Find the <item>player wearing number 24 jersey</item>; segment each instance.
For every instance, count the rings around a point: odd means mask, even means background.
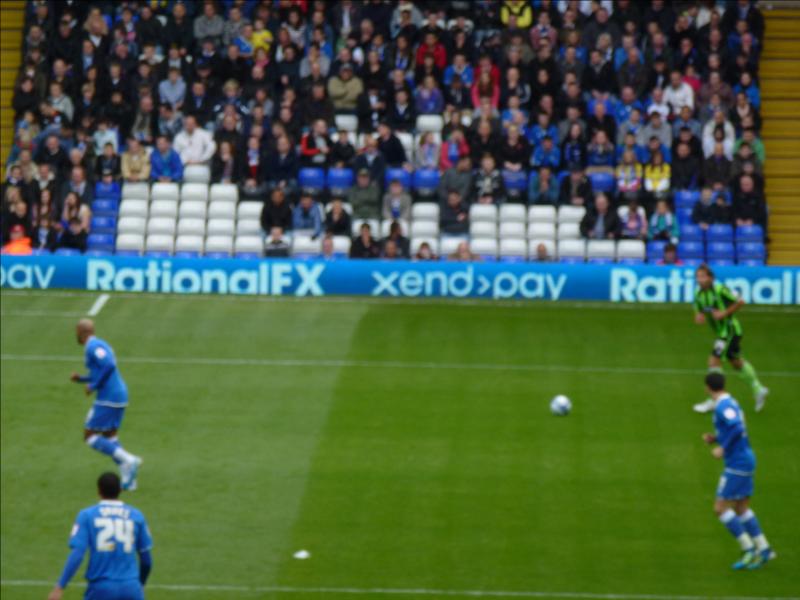
[[[153,543],[144,517],[139,510],[118,500],[122,484],[115,473],[105,473],[98,479],[98,489],[101,499],[99,503],[80,511],[72,528],[69,543],[71,551],[59,581],[49,595],[48,600],[61,600],[64,589],[77,571],[88,549],[90,556],[85,576],[88,582],[85,600],[144,600],[143,588],[152,566],[150,551]]]

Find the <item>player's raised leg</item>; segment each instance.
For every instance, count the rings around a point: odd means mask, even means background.
[[[755,408],[756,412],[760,412],[764,407],[769,390],[760,381],[755,369],[751,363],[742,357],[738,356],[730,360],[731,364],[738,374],[750,387],[754,395],[755,401]]]
[[[723,373],[722,363],[720,358],[716,354],[716,344],[715,347],[708,359],[708,373]],[[715,406],[715,402],[713,398],[708,397],[707,399],[692,406],[694,411],[702,414],[707,413],[713,410]]]

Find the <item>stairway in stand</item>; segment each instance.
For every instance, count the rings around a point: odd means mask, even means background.
[[[21,61],[22,32],[24,23],[24,16],[25,2],[21,0],[3,0],[0,10],[0,164],[2,168],[2,179],[5,179],[5,165],[8,158],[13,141],[14,115],[11,107],[13,95],[13,88],[15,80]]]
[[[779,9],[764,9],[766,28],[764,47],[760,62],[762,131],[766,154],[765,170],[766,184],[766,195],[769,208],[769,265],[800,265],[800,34],[800,7],[790,9],[787,4],[774,2]]]

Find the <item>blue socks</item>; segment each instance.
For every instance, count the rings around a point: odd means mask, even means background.
[[[751,537],[740,520],[732,509],[728,509],[719,516],[719,519],[726,527],[733,536],[740,544],[743,551],[748,551],[753,549],[753,541]]]
[[[743,514],[739,516],[738,520],[741,524],[744,530],[751,538],[759,551],[767,550],[769,545],[760,527],[760,525],[753,511],[748,508]]]
[[[110,456],[118,464],[121,462],[115,455],[120,447],[120,445],[116,438],[110,439],[100,435],[95,434],[86,439],[87,444],[97,451]]]

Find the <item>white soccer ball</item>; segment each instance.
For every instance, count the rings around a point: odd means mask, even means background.
[[[569,414],[572,408],[572,404],[569,398],[564,395],[557,395],[551,400],[550,407],[552,414],[559,416],[565,416]]]

